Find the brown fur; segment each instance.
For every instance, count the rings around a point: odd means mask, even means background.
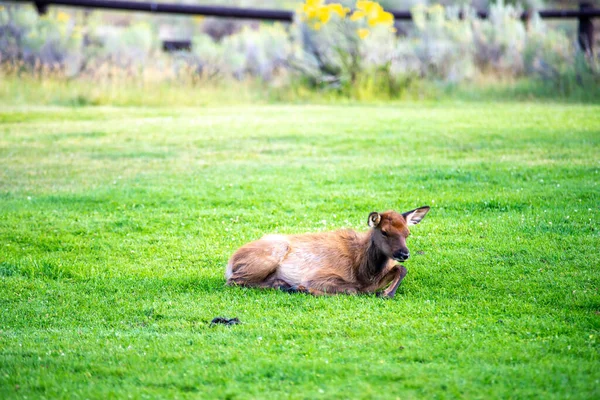
[[[389,286],[382,294],[387,297],[393,297],[400,283],[407,272],[404,266],[397,264],[396,260],[409,257],[405,239],[409,236],[408,224],[417,224],[428,211],[429,207],[422,207],[403,214],[392,211],[381,213],[370,213],[369,224],[372,228],[367,233],[360,233],[350,230],[298,235],[269,235],[243,246],[232,255],[226,269],[227,284],[263,288],[273,288],[310,293],[315,295],[344,293],[348,294],[365,293],[372,293]]]

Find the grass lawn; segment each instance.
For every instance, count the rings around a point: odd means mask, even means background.
[[[465,103],[324,106],[280,105],[187,108],[2,106],[0,116],[0,398],[125,398],[350,398],[600,398],[600,105],[469,102]],[[269,232],[296,233],[349,227],[365,230],[369,211],[406,211],[421,205],[433,206],[425,220],[413,229],[408,244],[413,256],[405,264],[409,272],[393,301],[369,296],[312,297],[308,295],[225,287],[225,261],[236,248]],[[239,317],[241,325],[208,327],[212,317]]]

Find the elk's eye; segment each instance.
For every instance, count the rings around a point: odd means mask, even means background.
[[[381,232],[384,237],[388,237],[389,236],[387,232],[385,231],[381,231]]]

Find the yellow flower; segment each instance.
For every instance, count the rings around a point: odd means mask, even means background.
[[[331,3],[333,4],[328,4],[327,7],[329,9],[330,13],[334,13],[338,15],[340,18],[344,18],[346,14],[350,11],[350,9],[344,7],[340,4],[336,3]]]
[[[197,15],[193,17],[193,20],[197,23],[202,23],[204,21],[205,17],[206,16],[201,15]]]
[[[69,21],[70,19],[69,13],[68,15],[67,13],[60,11],[62,12],[58,12],[56,18],[58,22],[65,23]]]
[[[301,7],[301,12],[305,18],[309,20],[317,18],[319,10],[322,8],[323,4],[323,0],[307,0],[305,4]]]
[[[357,10],[351,15],[350,20],[352,21],[356,21],[366,16],[365,12],[363,11]]]
[[[353,21],[357,21],[365,17],[369,26],[384,25],[393,25],[394,21],[393,14],[385,11],[378,2],[363,0],[361,0],[356,3],[357,10],[351,15],[350,19]]]
[[[335,3],[325,5],[323,0],[307,0],[306,3],[301,6],[299,10],[302,20],[310,22],[312,28],[318,30],[331,19],[332,14],[335,14],[342,18],[349,12],[349,8],[344,8],[341,4]]]
[[[371,18],[367,19],[370,26],[383,25],[393,25],[394,21],[394,19],[393,14],[392,14],[388,12],[382,11],[375,15]]]
[[[330,12],[328,8],[326,7],[321,7],[316,11],[317,15],[317,17],[320,21],[320,22],[324,24],[328,22],[330,18]]]
[[[381,9],[382,11],[382,8],[377,2],[365,0],[360,0],[356,2],[356,5],[357,9],[361,10],[367,13],[376,12]]]
[[[369,36],[370,32],[369,29],[363,28],[359,29],[358,28],[357,32],[360,38],[360,39],[364,39]]]

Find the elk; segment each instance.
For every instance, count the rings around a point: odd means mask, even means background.
[[[229,259],[225,273],[228,285],[261,288],[273,288],[293,292],[301,292],[317,295],[372,293],[378,292],[382,297],[393,298],[399,285],[407,273],[406,267],[397,263],[407,260],[410,254],[405,241],[410,233],[408,227],[419,223],[431,208],[424,206],[401,214],[394,211],[379,212],[371,212],[368,217],[369,231],[361,233],[346,229],[331,232],[291,235],[270,234],[239,248]],[[383,292],[378,291],[385,288]]]

